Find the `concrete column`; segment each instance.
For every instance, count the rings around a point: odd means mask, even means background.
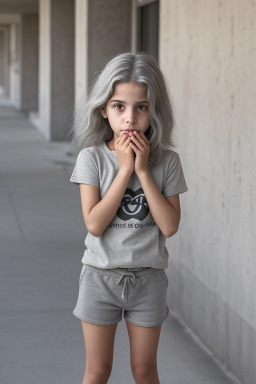
[[[50,55],[51,47],[50,43],[51,31],[50,15],[51,11],[51,0],[41,0],[39,3],[39,109],[40,129],[48,139],[51,137],[51,74]]]
[[[132,4],[131,0],[89,0],[89,15],[88,30],[89,34],[88,55],[88,82],[90,86],[104,66],[113,56],[119,53],[127,52],[131,50],[131,26]]]
[[[21,87],[20,64],[20,22],[18,23],[12,23],[10,26],[10,42],[9,46],[10,58],[9,66],[10,94],[9,92],[10,99],[16,107],[16,108],[21,109]]]
[[[103,0],[76,0],[76,17],[75,21],[76,31],[75,39],[76,43],[75,56],[75,97],[76,101],[84,93],[86,98],[86,92],[108,60],[118,53],[131,51],[131,25],[132,3],[130,0],[108,0],[107,2]]]
[[[5,65],[4,60],[4,31],[2,30],[0,30],[0,94],[2,94],[4,90],[4,69]]]
[[[24,14],[22,17],[22,22],[21,24],[22,28],[21,63],[21,109],[24,111],[36,111],[38,108],[38,43],[38,14]]]
[[[39,38],[40,42],[39,69],[39,84],[40,89],[39,93],[40,127],[42,131],[49,140],[67,140],[67,135],[70,128],[71,116],[73,112],[74,100],[74,0],[40,0],[40,24]]]
[[[88,90],[88,64],[87,60],[88,56],[88,4],[88,0],[76,0],[75,5],[75,101],[76,103],[82,94],[85,98],[84,90]]]
[[[3,81],[4,93],[7,98],[8,98],[10,94],[10,52],[9,48],[10,42],[10,27],[8,26],[4,28],[4,74],[4,83]]]
[[[4,82],[3,87],[5,96],[10,98],[14,104],[18,109],[20,106],[20,66],[19,62],[20,56],[20,28],[19,28],[21,20],[20,15],[11,13],[0,13],[0,23],[1,27],[0,29],[4,34],[3,51],[4,63],[3,61],[4,71]]]

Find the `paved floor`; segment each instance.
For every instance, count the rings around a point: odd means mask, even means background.
[[[74,159],[68,155],[68,143],[47,142],[39,131],[30,124],[23,114],[19,113],[6,103],[0,107],[0,170],[1,174],[0,195],[0,240],[1,244],[0,267],[0,354],[0,384],[81,384],[84,370],[85,353],[80,321],[72,313],[77,297],[79,276],[86,232],[83,221],[80,203],[79,188],[69,182],[70,175],[74,164]],[[208,354],[193,341],[189,333],[170,315],[163,325],[159,348],[158,360],[160,384],[227,384],[231,382]],[[109,384],[126,384],[134,382],[130,372],[128,339],[124,320],[118,326],[115,344],[114,365]]]

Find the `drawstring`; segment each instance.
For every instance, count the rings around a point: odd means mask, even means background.
[[[117,284],[121,284],[123,281],[122,297],[124,300],[127,296],[127,292],[128,284],[132,287],[135,287],[136,283],[136,278],[134,273],[132,272],[121,272],[117,271],[122,275],[118,278],[117,283]]]

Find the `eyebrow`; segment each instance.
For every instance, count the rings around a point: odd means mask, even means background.
[[[116,102],[126,104],[126,102],[125,101],[117,100],[110,100],[110,102]],[[148,104],[148,102],[146,101],[137,101],[136,104],[140,104],[144,103]]]

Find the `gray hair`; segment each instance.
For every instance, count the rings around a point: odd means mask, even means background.
[[[171,138],[174,124],[173,112],[164,77],[161,71],[151,56],[144,54],[123,53],[110,60],[98,77],[86,101],[82,98],[76,107],[76,111],[73,125],[69,135],[72,135],[71,145],[74,149],[75,156],[84,148],[101,144],[110,140],[113,138],[113,132],[109,124],[108,119],[103,118],[100,111],[106,104],[114,92],[114,88],[117,83],[127,83],[132,81],[143,85],[147,90],[147,100],[149,105],[150,121],[150,126],[147,132],[145,133],[149,140],[150,146],[149,166],[153,166],[157,164],[161,161],[164,150],[176,146]]]

